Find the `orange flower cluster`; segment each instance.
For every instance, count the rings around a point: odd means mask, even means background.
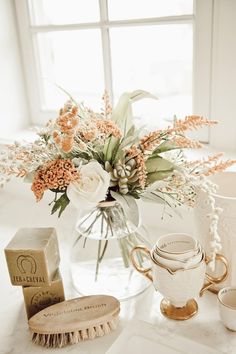
[[[143,152],[148,152],[153,150],[156,146],[160,144],[161,138],[161,131],[159,130],[155,131],[154,131],[143,137],[140,141],[140,146]]]
[[[142,189],[144,189],[146,184],[147,174],[144,155],[141,150],[135,146],[133,146],[127,151],[127,155],[130,157],[135,159],[137,168],[138,170],[138,178],[139,184]]]
[[[31,189],[35,195],[37,202],[43,197],[44,191],[49,189],[56,191],[63,192],[66,188],[72,181],[79,180],[80,177],[78,172],[71,160],[67,159],[63,160],[64,159],[58,159],[49,162],[43,167],[38,170],[35,175],[34,178]]]
[[[56,121],[56,123],[59,129],[59,133],[58,131],[54,131],[53,134],[53,138],[55,143],[60,146],[61,149],[66,153],[70,152],[72,150],[74,141],[74,137],[76,132],[79,121],[77,114],[78,112],[78,107],[72,105],[69,101],[60,111],[59,116]]]
[[[69,106],[70,107],[68,111],[68,106],[67,104],[65,107],[60,110],[60,114],[56,121],[56,122],[59,127],[61,132],[66,133],[70,133],[74,132],[79,122],[77,114],[78,112],[78,107],[76,106]]]
[[[218,121],[209,120],[201,116],[193,115],[189,116],[186,116],[184,120],[176,120],[174,123],[174,124],[173,128],[168,129],[168,133],[176,132],[177,133],[181,133],[188,130],[192,130],[200,128],[204,126],[212,126],[218,123],[216,122]]]
[[[97,119],[96,122],[96,126],[99,131],[106,136],[108,136],[113,135],[114,137],[121,138],[122,135],[120,130],[116,124],[116,123],[111,120],[101,119]]]

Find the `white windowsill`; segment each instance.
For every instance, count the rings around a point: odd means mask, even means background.
[[[11,134],[8,134],[7,137],[4,137],[0,136],[0,145],[9,144],[13,143],[15,141],[32,141],[36,139],[37,137],[37,135],[35,131],[35,127],[28,126],[30,127],[23,129]]]

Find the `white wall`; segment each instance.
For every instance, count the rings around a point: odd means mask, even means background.
[[[211,112],[211,118],[220,121],[220,124],[212,129],[210,139],[212,146],[225,150],[236,150],[236,0],[214,0],[214,7],[213,39],[212,72],[212,89]],[[225,132],[222,134],[222,129]]]
[[[1,124],[0,133],[0,139],[4,139],[8,138],[18,130],[25,128],[29,123],[29,117],[24,82],[19,46],[16,23],[14,5],[12,0],[0,0],[0,81],[0,120]]]

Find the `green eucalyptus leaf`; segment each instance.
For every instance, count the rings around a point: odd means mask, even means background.
[[[123,209],[124,213],[128,220],[132,222],[135,226],[138,226],[139,224],[139,213],[138,206],[134,197],[129,195],[123,195],[119,193],[112,191],[110,192],[113,198],[120,204]]]
[[[105,143],[103,152],[105,161],[111,161],[113,156],[114,156],[114,152],[118,152],[117,151],[119,147],[119,138],[118,138],[111,136],[111,137],[107,139],[106,143]]]
[[[60,198],[56,200],[52,209],[51,214],[53,214],[57,211],[59,210],[58,218],[59,217],[60,217],[62,213],[70,202],[69,198],[67,197],[66,193],[63,193]]]
[[[119,161],[119,160],[123,161],[125,158],[125,153],[124,149],[120,148],[120,145],[119,148],[116,153],[114,157],[113,155],[113,162],[115,163]]]
[[[122,94],[112,114],[111,118],[119,127],[123,133],[124,137],[131,128],[133,124],[132,121],[133,120],[132,113],[131,104],[134,102],[144,98],[153,98],[158,99],[155,96],[145,91],[139,90],[135,90],[137,91],[130,92],[126,92]]]
[[[141,99],[148,98],[156,99],[157,101],[158,97],[146,91],[142,90],[136,90],[130,93],[130,97],[133,102],[137,101]]]
[[[148,173],[170,170],[173,170],[174,166],[174,164],[170,161],[159,156],[154,156],[156,157],[150,157],[146,162],[146,168]]]
[[[171,141],[169,141],[167,140],[162,143],[156,148],[154,150],[152,154],[152,156],[156,155],[157,154],[173,150],[178,149],[180,148],[178,147]]]
[[[156,172],[148,173],[147,178],[147,183],[150,184],[155,182],[159,180],[162,180],[168,177],[172,174],[173,170],[171,169],[172,170],[160,171]]]
[[[131,137],[133,137],[134,134],[136,129],[135,126],[136,125],[131,125],[131,126],[123,140],[126,138]]]
[[[133,136],[129,136],[124,139],[122,141],[120,145],[120,148],[125,148],[127,146],[132,144],[134,139],[134,138]]]
[[[120,147],[120,148],[124,148],[132,145],[138,142],[140,133],[143,129],[143,126],[138,129],[132,129],[132,135],[130,135],[130,131],[128,132],[121,142]]]

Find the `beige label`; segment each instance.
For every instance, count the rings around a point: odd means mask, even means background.
[[[24,282],[25,283],[45,283],[45,278],[40,276],[23,276],[13,275],[12,278],[13,282],[16,283],[20,283],[20,284]]]
[[[31,300],[31,305],[35,307],[38,310],[40,310],[44,309],[44,308],[57,303],[61,301],[61,297],[59,296],[58,296],[52,292],[48,291],[40,291],[35,294],[34,295]]]
[[[104,308],[108,305],[105,303],[100,303],[102,304],[89,305],[82,307],[78,307],[72,308],[68,310],[59,311],[55,312],[48,312],[44,314],[42,314],[46,317],[52,316],[53,317],[59,316],[65,314],[74,313],[72,312],[77,312],[92,311],[99,308]]]

